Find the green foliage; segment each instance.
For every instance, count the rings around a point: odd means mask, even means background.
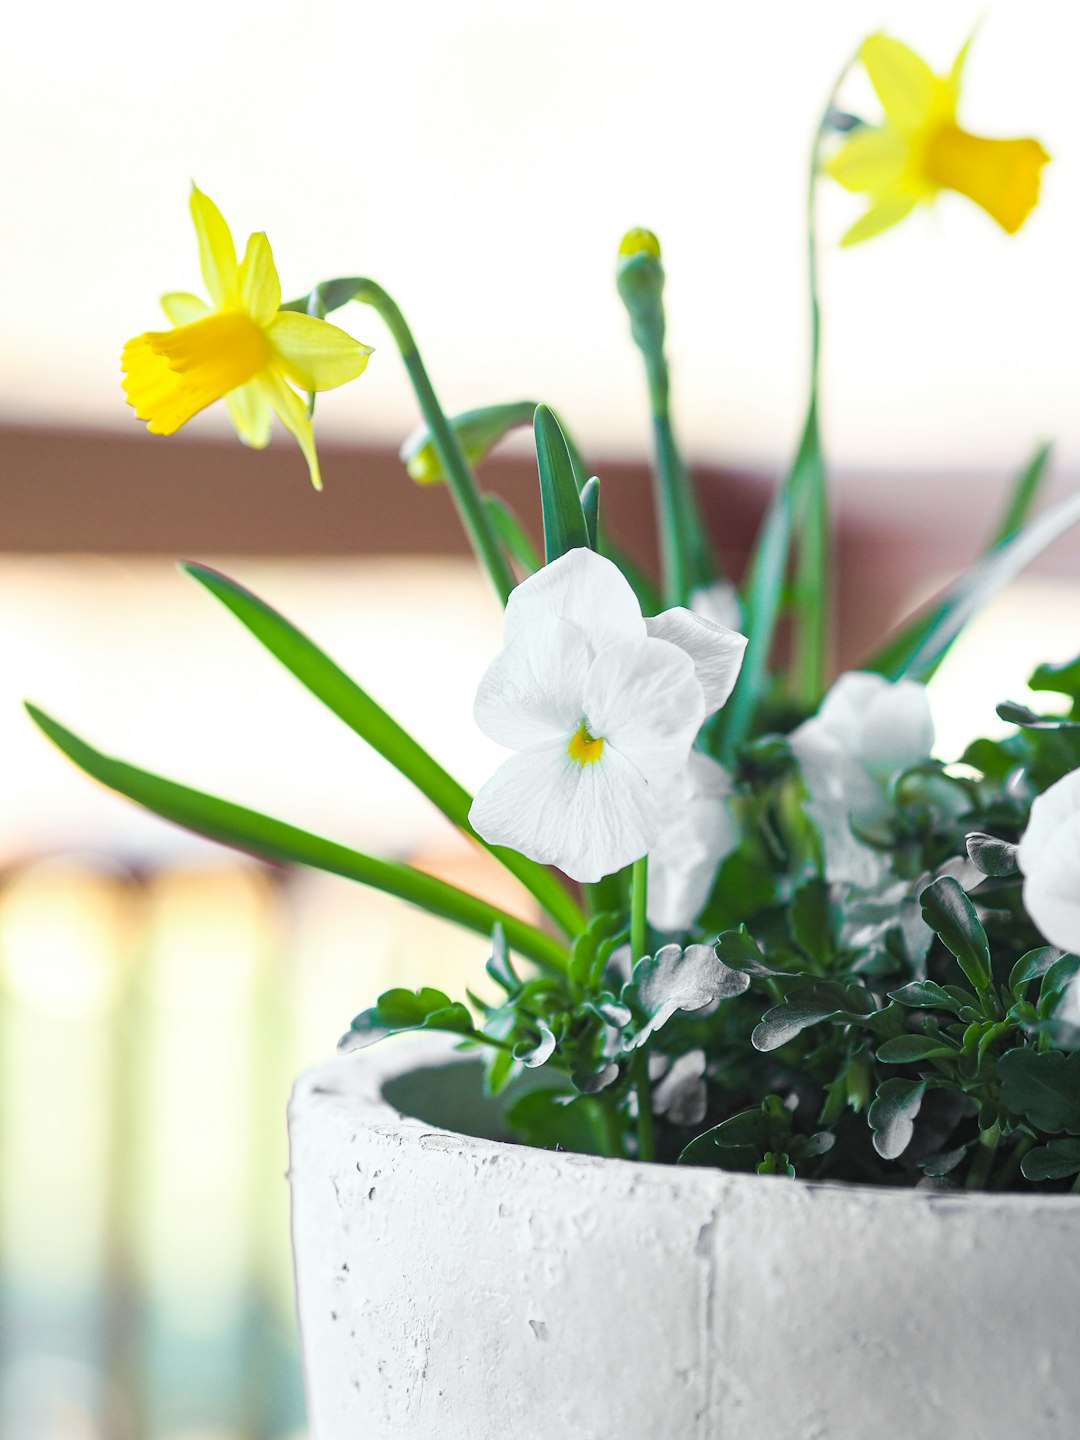
[[[534,428],[544,526],[546,562],[551,562],[572,549],[590,547],[590,537],[580,498],[573,463],[564,435],[553,413],[545,405],[538,405],[535,412]]]
[[[425,987],[415,992],[399,988],[391,989],[380,996],[376,1005],[362,1012],[353,1019],[350,1029],[339,1044],[342,1050],[364,1048],[392,1034],[415,1030],[437,1030],[468,1037],[475,1035],[473,1021],[468,1009],[459,1002],[453,1002],[440,990]]]

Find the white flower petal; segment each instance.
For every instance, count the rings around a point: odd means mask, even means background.
[[[740,631],[743,621],[743,613],[736,586],[729,581],[723,580],[695,589],[690,596],[690,608],[693,613],[731,630]]]
[[[539,619],[521,630],[514,640],[500,651],[480,682],[474,706],[475,720],[483,732],[498,743],[519,751],[562,738],[563,746],[583,718],[585,682],[589,666],[588,646],[578,630],[566,622],[549,617]]]
[[[915,682],[902,680],[891,684],[881,680],[883,687],[871,701],[864,714],[859,752],[864,765],[884,783],[906,768],[922,763],[929,757],[934,741],[934,727],[925,687]]]
[[[884,880],[887,868],[880,853],[856,839],[850,826],[853,819],[865,827],[887,814],[888,808],[883,790],[868,774],[844,739],[828,733],[820,716],[805,722],[789,735],[789,742],[798,762],[810,798],[804,809],[819,829],[824,847],[826,876],[830,882],[847,882],[864,889],[875,889]]]
[[[649,635],[673,643],[685,651],[693,661],[706,699],[706,716],[719,709],[729,698],[739,673],[748,637],[682,607],[675,607],[645,621]]]
[[[1080,952],[1080,770],[1075,770],[1056,782],[1032,803],[1028,826],[1017,850],[1017,862],[1024,875],[1023,903],[1034,924],[1049,942],[1067,951]]]
[[[663,932],[689,929],[710,895],[720,863],[738,843],[738,828],[726,800],[732,785],[727,771],[715,761],[697,751],[691,752],[681,796],[673,806],[656,845],[649,852],[647,912],[650,925]]]
[[[646,638],[612,644],[597,657],[589,671],[585,687],[585,713],[590,733],[605,738],[605,748],[616,747],[650,783],[666,780],[685,765],[691,746],[705,716],[704,696],[691,659],[682,649],[662,640]]]
[[[643,856],[655,841],[660,826],[656,798],[633,765],[606,744],[599,760],[583,765],[571,759],[561,743],[533,749],[510,757],[479,790],[470,811],[470,822],[486,842],[508,846],[541,863],[552,863],[578,882],[594,882]]]
[[[1028,874],[1032,872],[1047,847],[1058,844],[1056,835],[1060,828],[1068,824],[1080,811],[1080,768],[1059,779],[1033,801],[1027,827],[1017,849],[1017,862],[1022,872]]]
[[[612,562],[588,549],[574,549],[545,566],[516,587],[508,599],[504,620],[504,643],[509,644],[525,626],[541,618],[557,618],[573,624],[585,637],[595,654],[615,641],[644,637],[645,627],[637,600],[629,584]]]

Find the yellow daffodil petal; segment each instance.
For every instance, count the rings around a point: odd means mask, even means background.
[[[272,432],[273,409],[259,381],[253,380],[226,394],[224,400],[233,425],[242,441],[251,448],[262,449],[268,444]]]
[[[139,418],[147,421],[151,433],[171,434],[207,405],[250,381],[271,362],[271,350],[263,331],[240,311],[211,314],[167,332],[149,332],[127,342],[120,362],[125,375],[123,387]]]
[[[237,289],[238,269],[234,243],[228,226],[215,204],[193,184],[190,200],[190,211],[198,239],[201,271],[207,290],[216,307],[220,308],[235,301]]]
[[[336,326],[318,318],[291,311],[279,311],[267,327],[266,333],[276,353],[276,365],[298,388],[309,391],[328,390],[355,378],[365,369],[372,348],[357,341]]]
[[[903,220],[917,204],[917,196],[905,194],[895,194],[881,199],[872,205],[848,230],[841,239],[841,245],[849,246],[871,238]]]
[[[1050,157],[1035,139],[992,139],[973,135],[954,125],[940,127],[928,138],[923,155],[923,167],[927,176],[938,186],[955,190],[967,196],[992,216],[1007,233],[1016,233],[1038,201],[1041,169]]]
[[[824,167],[826,172],[848,190],[877,192],[894,185],[903,174],[907,163],[909,146],[894,130],[865,127],[855,131]]]
[[[323,489],[312,424],[303,401],[275,370],[267,370],[257,378],[256,383],[285,426],[296,439],[308,464],[312,484],[317,491]]]
[[[889,123],[902,130],[915,130],[928,122],[939,99],[942,83],[926,63],[906,45],[886,35],[879,33],[866,38],[860,50],[860,57],[885,111]]]
[[[241,306],[259,326],[266,327],[277,312],[281,302],[281,286],[270,246],[265,233],[259,232],[249,237],[244,257],[239,268],[239,293]]]
[[[952,88],[955,96],[959,96],[963,72],[976,33],[974,30],[961,47],[956,56],[950,69],[948,81]]]
[[[205,317],[210,311],[209,305],[199,297],[193,294],[182,292],[171,292],[161,297],[162,308],[167,317],[174,326],[180,326]]]

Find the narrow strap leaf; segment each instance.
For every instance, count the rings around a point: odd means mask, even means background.
[[[1053,447],[1049,441],[1038,446],[1032,457],[1016,479],[1007,504],[989,548],[993,548],[1014,535],[1026,522],[1047,474]]]
[[[487,846],[468,821],[471,796],[386,711],[291,622],[243,586],[210,567],[188,562],[180,568],[205,587],[315,696],[421,791],[453,824],[488,850],[521,881],[567,933],[576,934],[586,923],[579,909],[550,870],[506,848]]]
[[[599,506],[600,504],[600,480],[595,476],[590,478],[582,488],[580,494],[580,503],[586,526],[590,547],[595,550],[598,548]]]
[[[1080,521],[1080,494],[1074,494],[1047,510],[1008,539],[1001,542],[972,565],[938,597],[914,615],[883,647],[859,667],[892,679],[909,678],[927,682],[967,623],[1052,543]]]
[[[543,560],[513,509],[498,495],[489,492],[484,495],[484,503],[488,510],[495,531],[511,558],[528,577],[542,567]]]
[[[537,405],[534,418],[534,431],[539,472],[544,528],[546,561],[550,563],[574,548],[589,548],[589,536],[579,497],[573,464],[561,428],[548,406]]]
[[[233,803],[190,788],[102,754],[31,704],[25,705],[30,717],[64,754],[93,778],[165,819],[207,837],[261,858],[304,865],[369,885],[488,937],[497,923],[502,925],[510,947],[552,970],[565,971],[569,955],[559,943],[535,927],[450,884],[405,865],[384,861]]]

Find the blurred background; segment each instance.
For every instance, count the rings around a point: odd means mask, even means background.
[[[317,421],[327,491],[315,496],[290,439],[254,455],[237,444],[218,405],[169,440],[150,438],[122,402],[117,355],[127,336],[162,324],[155,299],[167,289],[201,289],[186,202],[191,177],[219,203],[237,236],[267,230],[288,296],[336,274],[371,274],[403,305],[447,410],[531,397],[555,406],[602,478],[611,526],[645,562],[652,559],[645,390],[612,280],[616,244],[630,224],[651,225],[664,243],[677,419],[717,540],[735,574],[796,438],[805,399],[804,175],[812,132],[835,75],[869,29],[888,28],[943,70],[978,21],[961,116],[974,131],[1038,136],[1052,155],[1039,208],[1014,239],[957,195],[861,248],[835,247],[862,202],[823,185],[824,429],[837,515],[840,662],[851,665],[904,613],[972,559],[993,530],[1013,477],[1041,439],[1056,441],[1047,503],[1080,482],[1077,334],[1080,135],[1074,76],[1080,18],[1059,0],[962,0],[694,5],[568,0],[399,4],[192,0],[181,9],[106,2],[93,8],[23,7],[6,22],[0,167],[0,880],[0,1434],[7,1440],[264,1440],[304,1434],[302,1387],[292,1316],[284,1108],[295,1072],[328,1054],[352,1015],[388,984],[475,984],[485,953],[476,939],[339,880],[269,869],[178,833],[91,785],[34,732],[18,704],[26,695],[111,753],[373,852],[408,860],[526,912],[524,900],[273,662],[173,561],[180,556],[217,563],[290,615],[471,787],[496,758],[471,723],[472,690],[498,643],[499,615],[465,553],[446,494],[411,485],[395,455],[418,416],[396,353],[373,312],[350,306],[340,323],[378,350],[360,381],[320,399]],[[993,703],[1021,697],[1032,665],[1080,652],[1080,540],[1065,538],[979,619],[933,685],[941,755],[998,728]],[[535,472],[525,445],[509,441],[481,477],[536,525]],[[846,102],[876,114],[865,86],[853,81]]]

